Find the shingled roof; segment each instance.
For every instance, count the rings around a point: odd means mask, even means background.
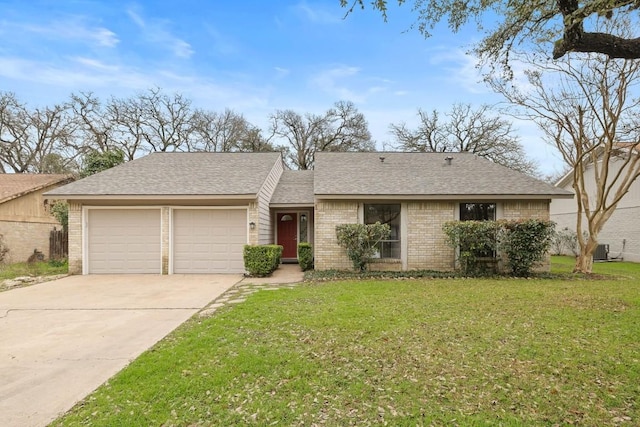
[[[314,201],[314,171],[310,170],[285,170],[282,175],[271,200],[271,205],[313,205]]]
[[[0,174],[0,203],[4,203],[8,201],[50,186],[67,182],[73,179],[71,175],[63,174]]]
[[[134,160],[48,192],[47,196],[65,197],[102,196],[256,196],[276,162],[281,162],[281,155],[277,151],[267,153],[153,153],[145,157]]]
[[[494,198],[507,198],[515,196],[540,197],[573,197],[572,193],[563,190],[470,153],[409,153],[387,152],[355,153],[332,153],[325,152],[315,154],[314,192],[316,196],[393,196],[453,198],[453,197],[480,198],[484,196]],[[453,160],[447,161],[448,156]]]

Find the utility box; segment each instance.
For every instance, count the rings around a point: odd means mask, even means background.
[[[608,259],[609,249],[609,245],[607,244],[599,244],[596,249],[593,255],[593,260],[596,261],[607,261]]]

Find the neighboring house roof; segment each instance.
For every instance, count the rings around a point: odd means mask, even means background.
[[[313,205],[314,201],[314,170],[285,170],[282,175],[271,200],[271,205]]]
[[[27,194],[58,184],[62,184],[72,180],[73,176],[66,174],[12,174],[0,174],[0,203],[4,203]]]
[[[392,152],[336,153],[323,152],[316,153],[315,160],[314,191],[316,196],[368,197],[373,196],[392,196],[454,198],[480,198],[484,196],[494,198],[526,197],[541,198],[573,197],[572,193],[508,168],[494,163],[482,157],[469,153],[404,153]],[[449,165],[447,157],[452,158]]]
[[[85,196],[168,196],[256,196],[276,162],[281,162],[281,155],[278,151],[266,153],[153,153],[145,157],[131,161],[51,191],[46,195],[64,198],[81,198]]]

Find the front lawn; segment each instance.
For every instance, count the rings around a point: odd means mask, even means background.
[[[475,425],[640,425],[640,264],[597,263],[595,272],[616,275],[606,280],[496,279],[452,279],[345,281],[301,285],[297,288],[258,292],[240,304],[224,308],[210,318],[194,318],[92,394],[53,425],[199,426],[264,425]],[[570,270],[570,260],[553,257],[554,268]]]

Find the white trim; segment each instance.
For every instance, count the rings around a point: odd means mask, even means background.
[[[401,254],[402,270],[405,271],[408,269],[408,250],[409,246],[408,237],[408,203],[401,203],[401,210],[400,215],[401,225],[400,229],[401,247]]]
[[[198,201],[209,200],[253,200],[259,196],[256,194],[222,195],[177,195],[169,194],[165,195],[161,194],[153,195],[98,195],[94,194],[76,195],[52,194],[47,196],[48,198],[53,199],[80,200],[89,201],[93,202],[107,200],[134,200],[138,201],[143,200],[160,200],[164,201],[173,200],[194,200]]]

